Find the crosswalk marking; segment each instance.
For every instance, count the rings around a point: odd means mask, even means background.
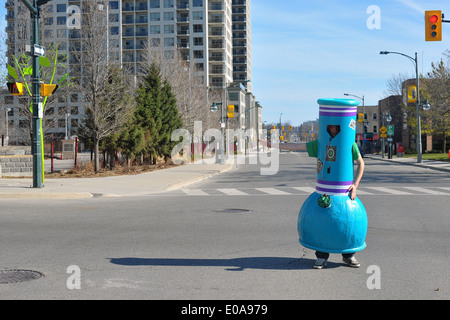
[[[186,195],[195,196],[205,196],[209,195],[209,194],[200,189],[182,189],[182,190]]]
[[[309,194],[313,193],[315,190],[315,188],[311,187],[293,187],[293,189],[301,191],[306,193]]]
[[[356,192],[356,193],[358,196],[361,195],[374,195],[374,193],[369,192],[361,190],[359,187]]]
[[[216,189],[219,191],[227,195],[248,195],[248,194],[239,190],[231,188],[225,188],[221,189]]]
[[[255,188],[255,189],[264,193],[266,193],[272,195],[291,195],[290,193],[273,188]]]
[[[432,195],[450,195],[449,193],[440,192],[440,191],[431,190],[419,187],[404,187],[404,188],[415,191],[423,193],[431,194]]]
[[[315,192],[315,187],[283,187],[271,188],[265,187],[267,188],[225,188],[209,189],[205,190],[201,189],[180,189],[184,194],[190,196],[209,196],[221,194],[228,196],[247,196],[270,195],[282,195],[303,196],[307,196]],[[357,188],[357,195],[378,196],[383,196],[388,195],[392,196],[403,195],[411,196],[420,195],[437,195],[450,196],[450,187],[400,187],[396,188],[392,186],[388,187],[374,187],[366,186]]]
[[[384,187],[368,187],[366,188],[370,189],[383,192],[395,195],[411,195],[413,194],[408,192],[397,190],[399,189],[392,189]]]

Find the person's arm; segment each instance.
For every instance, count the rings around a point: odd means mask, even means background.
[[[360,155],[356,161],[357,161],[357,166],[356,177],[353,183],[349,188],[350,196],[351,199],[354,200],[356,199],[356,190],[358,187],[363,175],[365,165],[363,159],[361,155]]]

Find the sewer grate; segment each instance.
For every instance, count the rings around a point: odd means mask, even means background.
[[[212,212],[221,213],[249,213],[253,211],[246,209],[236,209],[230,208],[232,209],[222,209],[212,210]]]
[[[22,282],[42,278],[43,274],[39,272],[31,270],[26,270],[15,269],[11,270],[0,270],[0,284],[5,284]]]

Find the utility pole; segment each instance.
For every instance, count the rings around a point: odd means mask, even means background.
[[[30,11],[33,25],[33,37],[32,49],[31,51],[33,64],[32,83],[32,126],[33,136],[32,143],[33,165],[33,188],[39,188],[43,187],[42,157],[41,132],[41,126],[42,112],[40,102],[40,77],[39,72],[40,68],[39,63],[39,56],[44,56],[43,48],[39,46],[39,6],[51,1],[49,0],[33,0],[33,5],[27,0],[20,0]]]

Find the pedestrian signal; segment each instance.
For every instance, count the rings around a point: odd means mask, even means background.
[[[59,85],[51,84],[41,84],[40,89],[41,96],[50,96],[57,90],[58,86]]]
[[[7,85],[9,91],[11,95],[23,95],[23,83],[15,82],[8,82]]]
[[[227,109],[228,114],[228,118],[234,118],[234,105],[228,105],[228,111]]]
[[[442,15],[441,10],[433,10],[431,11],[425,11],[425,40],[428,41],[442,41]]]

